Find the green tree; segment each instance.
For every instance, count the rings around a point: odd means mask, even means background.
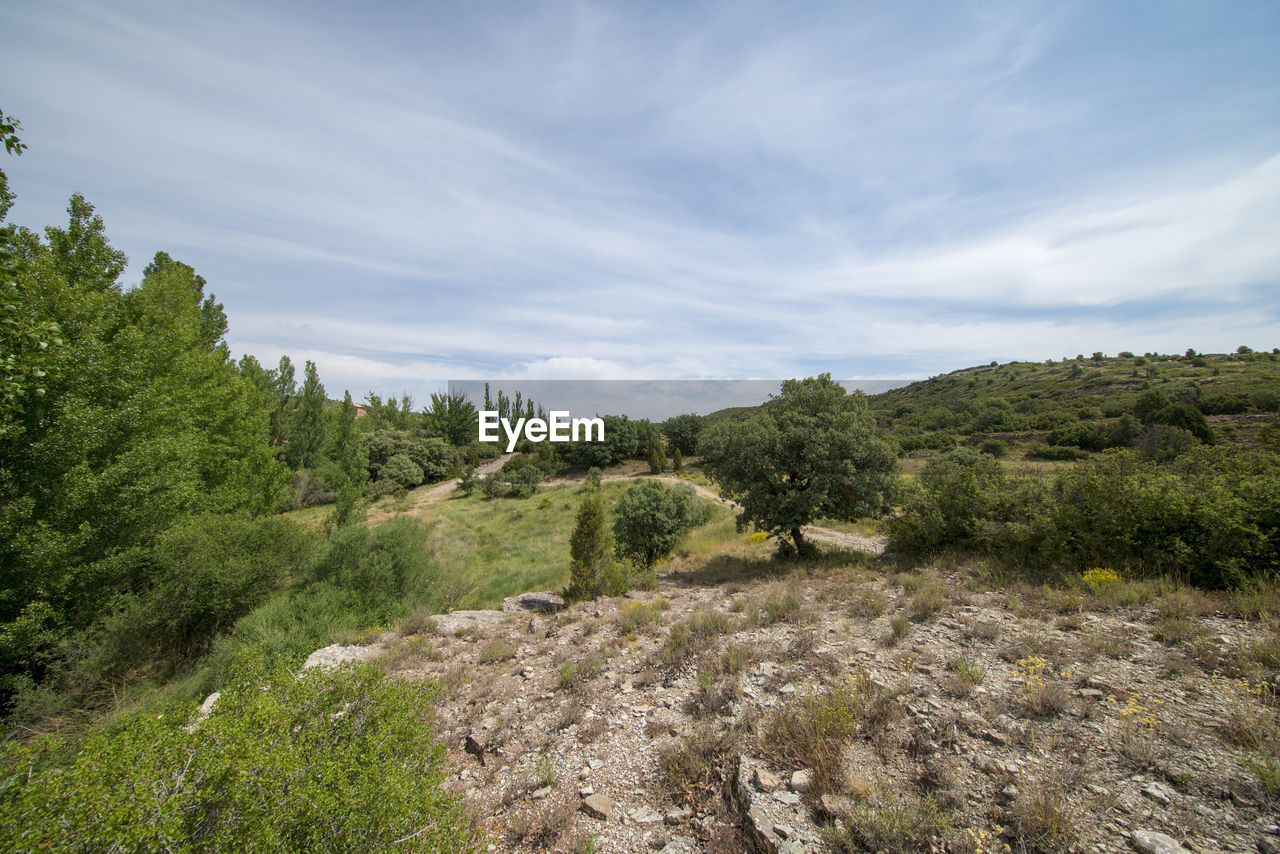
[[[647,450],[649,469],[651,474],[660,474],[664,471],[666,463],[666,457],[661,438],[656,433],[649,437]]]
[[[673,471],[678,474],[683,472],[683,455],[680,448],[676,447],[673,452],[672,461]]]
[[[473,404],[462,394],[448,394],[432,393],[430,405],[423,415],[423,426],[434,436],[444,439],[456,447],[475,442],[478,436],[478,414]]]
[[[364,443],[355,423],[355,407],[349,391],[345,391],[342,405],[338,408],[334,421],[332,450],[334,466],[335,508],[328,522],[332,530],[351,523],[363,522],[363,513],[360,509],[360,503],[368,477],[368,460]]]
[[[613,530],[617,555],[647,568],[671,553],[679,541],[686,533],[707,520],[710,510],[689,486],[682,484],[672,489],[657,481],[646,480],[629,487],[616,504]]]
[[[297,410],[293,413],[290,438],[287,450],[286,459],[293,468],[315,468],[323,459],[326,447],[325,390],[318,377],[318,372],[314,361],[306,360],[303,387],[298,399]]]
[[[801,529],[817,517],[848,519],[881,514],[888,508],[890,492],[897,480],[898,462],[889,445],[877,438],[864,394],[849,394],[826,373],[818,377],[784,381],[780,395],[771,399],[761,410],[740,422],[723,422],[705,432],[699,446],[706,469],[743,508],[738,520],[741,528],[750,523],[780,539],[789,536],[797,553],[808,551]]]
[[[662,422],[661,427],[662,432],[672,447],[679,450],[684,454],[694,454],[696,449],[703,422],[702,417],[696,414],[690,413],[671,417]]]
[[[614,557],[614,543],[607,521],[603,499],[598,489],[588,489],[584,495],[578,511],[570,541],[571,581],[567,594],[568,598],[582,600],[620,593],[623,589],[622,573]]]

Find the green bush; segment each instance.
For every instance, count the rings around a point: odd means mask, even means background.
[[[7,743],[0,754],[8,780],[0,790],[0,846],[12,851],[367,852],[394,850],[453,852],[479,848],[458,801],[439,790],[444,777],[443,751],[432,741],[429,716],[422,711],[432,698],[429,687],[390,679],[369,665],[332,672],[313,670],[296,679],[284,667],[268,667],[260,661],[240,663],[210,716],[189,732],[183,728],[195,709],[190,705],[140,712],[90,735],[66,767],[42,767],[41,754],[52,745]]]
[[[915,552],[929,552],[946,545],[972,544],[1004,490],[1005,474],[999,463],[990,456],[968,448],[946,452],[930,459],[917,482],[905,488],[904,513],[889,520],[891,549]]]
[[[1071,461],[1089,458],[1089,452],[1076,447],[1069,447],[1053,445],[1040,445],[1031,447],[1026,453],[1027,458],[1058,461]]]
[[[616,505],[613,529],[617,553],[643,567],[649,567],[672,552],[679,541],[688,531],[709,519],[710,507],[687,485],[681,484],[671,489],[658,481],[643,481],[628,488]]]
[[[423,469],[405,454],[395,454],[387,460],[380,470],[378,478],[381,481],[391,481],[406,490],[415,488],[423,483]]]
[[[362,525],[347,526],[334,532],[325,548],[317,556],[311,569],[316,580],[327,581],[356,593],[362,601],[373,607],[398,602],[415,589],[430,586],[436,573],[431,557],[428,528],[421,520],[403,515],[371,529]]]

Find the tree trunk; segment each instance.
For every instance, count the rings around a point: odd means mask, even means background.
[[[797,556],[802,555],[803,553],[803,535],[800,527],[796,526],[791,529],[790,533],[796,549]]]

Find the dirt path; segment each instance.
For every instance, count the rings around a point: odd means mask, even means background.
[[[460,479],[453,479],[436,484],[425,490],[412,495],[413,502],[409,507],[399,510],[393,509],[395,505],[377,508],[370,512],[369,517],[370,522],[378,522],[397,515],[420,515],[424,508],[448,497],[460,483]],[[499,470],[514,454],[505,454],[500,457],[476,467],[476,475],[485,476]]]

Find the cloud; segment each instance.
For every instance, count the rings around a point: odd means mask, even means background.
[[[214,10],[143,2],[107,6],[71,2],[0,9],[0,23],[14,33],[5,66],[25,81],[9,110],[24,120],[30,152],[5,164],[20,199],[12,218],[34,227],[59,220],[69,192],[84,190],[137,270],[159,248],[195,265],[227,308],[235,351],[316,359],[330,388],[423,389],[450,376],[781,377],[832,369],[837,375],[900,378],[1001,358],[1047,358],[1083,350],[1261,346],[1280,331],[1275,312],[1260,307],[1280,284],[1280,124],[1259,81],[1278,64],[1253,46],[1273,14],[1261,3],[1227,26],[1207,12],[1152,22],[1141,45],[1118,38],[1110,17],[1087,9],[1035,4],[962,4],[924,10],[819,4],[804,13],[760,3],[653,9],[646,5],[552,2],[509,11],[389,4],[368,10],[230,5]],[[1212,114],[1212,128],[1184,117]],[[1207,62],[1228,51],[1234,63]]]

